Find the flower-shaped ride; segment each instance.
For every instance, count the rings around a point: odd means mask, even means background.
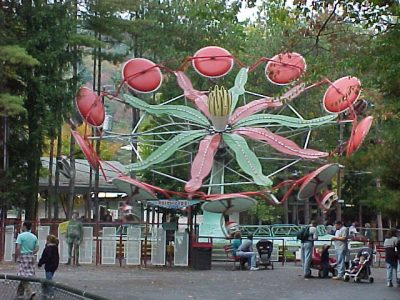
[[[213,160],[217,151],[222,144],[227,146],[234,153],[236,160],[242,171],[251,176],[255,184],[267,187],[272,186],[272,180],[263,174],[260,161],[248,145],[244,137],[265,143],[281,153],[307,159],[314,159],[328,156],[328,153],[300,147],[290,140],[273,133],[262,126],[276,123],[297,128],[319,126],[335,119],[337,115],[329,115],[325,117],[309,120],[303,120],[287,116],[257,113],[266,109],[280,107],[305,88],[301,85],[295,87],[280,99],[275,99],[267,97],[249,103],[236,109],[232,99],[236,99],[237,91],[244,91],[244,85],[246,81],[248,69],[242,68],[237,75],[234,88],[228,91],[223,87],[215,86],[207,95],[194,90],[188,78],[182,72],[177,72],[178,83],[187,95],[190,91],[201,95],[201,100],[194,103],[197,109],[181,105],[150,105],[139,99],[128,94],[123,96],[126,103],[136,108],[154,115],[169,114],[189,122],[191,126],[200,128],[180,133],[153,152],[144,160],[127,166],[127,170],[132,171],[147,169],[153,165],[165,161],[179,149],[191,144],[195,140],[201,139],[198,150],[191,167],[191,178],[184,187],[187,192],[195,192],[201,187],[205,177],[209,175],[214,164]]]
[[[304,83],[296,83],[280,97],[271,97],[250,92],[245,89],[249,73],[262,62],[266,61],[265,74],[272,83],[278,85],[292,84],[302,76],[306,68],[305,60],[299,53],[280,53],[270,59],[262,58],[250,67],[241,67],[236,76],[233,86],[228,91],[224,86],[214,85],[206,92],[196,90],[187,75],[181,70],[174,71],[143,58],[135,58],[125,63],[122,71],[124,82],[135,96],[127,93],[110,97],[140,110],[142,114],[138,123],[131,135],[132,147],[138,157],[138,161],[126,166],[126,170],[132,172],[152,169],[157,174],[185,183],[185,194],[180,193],[180,197],[198,197],[212,202],[237,198],[246,199],[250,202],[237,209],[246,209],[255,203],[249,196],[262,196],[274,204],[279,204],[286,200],[295,187],[300,186],[298,198],[303,199],[318,195],[317,200],[322,209],[327,210],[335,199],[334,194],[326,189],[328,184],[339,169],[339,164],[328,164],[321,167],[297,180],[290,180],[273,187],[272,177],[302,160],[311,160],[321,164],[330,156],[328,152],[315,150],[308,148],[312,131],[322,126],[352,121],[353,127],[350,138],[347,144],[347,156],[357,150],[368,132],[372,123],[372,117],[367,117],[359,123],[353,106],[360,95],[361,87],[358,79],[350,76],[343,77],[332,83],[327,79],[307,87]],[[211,46],[200,49],[191,59],[194,68],[200,75],[214,79],[224,76],[233,68],[234,57],[223,48]],[[330,84],[323,98],[323,108],[330,114],[320,117],[307,120],[292,106],[292,101],[307,90],[325,83]],[[161,68],[174,74],[183,94],[161,104],[152,105],[136,96],[140,93],[151,93],[158,89],[162,82]],[[85,120],[93,126],[100,126],[103,116],[97,116],[95,112],[100,111],[104,114],[94,93],[82,88],[78,94],[76,101],[78,109]],[[187,162],[190,166],[190,178],[188,181],[153,169],[162,164],[173,167],[177,152],[184,152],[190,156],[197,149],[196,155]],[[223,179],[225,170],[229,170],[240,179],[245,179],[246,183],[260,186],[259,191],[224,194],[224,186],[244,184],[242,180],[233,180],[228,183]],[[167,197],[172,194],[160,188],[125,177],[112,180],[118,187],[129,181],[138,190],[146,190],[145,196],[153,198],[158,194]],[[264,175],[265,164],[261,163],[269,158],[258,156],[256,150],[267,147],[281,165]],[[147,115],[166,118],[162,124],[155,123],[150,129],[139,131],[140,124]],[[147,141],[158,147],[144,159],[141,158],[140,145]],[[276,199],[272,193],[276,188],[288,184],[292,185],[281,200]],[[93,157],[86,138],[79,138],[79,144],[92,162]],[[224,204],[222,209],[208,204],[210,211],[228,212],[232,206]],[[291,139],[301,133],[306,136],[296,140],[302,141],[301,147]],[[350,111],[348,120],[336,119],[345,111]],[[198,191],[203,187],[209,187],[208,195]],[[185,99],[185,105],[172,103],[181,99]],[[291,115],[282,114],[284,109],[290,109]],[[229,166],[233,161],[233,156],[238,165],[233,167]],[[187,99],[192,102],[192,107],[186,104]],[[97,166],[98,160],[91,163]],[[266,113],[267,109],[275,113]],[[211,174],[207,184],[205,180]]]

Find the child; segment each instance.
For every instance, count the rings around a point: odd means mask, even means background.
[[[38,265],[39,269],[42,265],[44,265],[46,278],[48,280],[52,280],[54,274],[58,267],[59,263],[59,254],[58,247],[59,241],[57,237],[53,235],[48,235],[47,237],[47,241],[46,246],[39,261]]]
[[[322,270],[323,278],[327,278],[329,274],[330,264],[329,255],[329,251],[328,251],[330,247],[329,245],[323,245],[321,252],[321,262],[320,260]]]
[[[366,259],[363,255],[360,256],[355,258],[353,262],[352,263],[350,271],[351,274],[356,274],[360,268],[361,268],[364,263]]]
[[[393,274],[393,270],[397,278],[397,274],[396,272],[398,264],[398,259],[396,251],[396,247],[398,243],[397,235],[397,231],[395,228],[391,228],[387,233],[384,242],[385,253],[386,259],[385,258],[386,263],[387,273],[387,286],[389,287],[393,287],[392,278]]]

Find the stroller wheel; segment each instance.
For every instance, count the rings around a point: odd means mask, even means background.
[[[373,283],[374,282],[374,278],[372,277],[370,277],[369,280],[370,283]]]
[[[347,282],[350,280],[350,276],[348,275],[344,275],[343,280]]]
[[[360,279],[356,276],[355,278],[354,276],[354,281],[355,283],[359,283],[360,281]]]

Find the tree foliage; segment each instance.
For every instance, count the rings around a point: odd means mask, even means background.
[[[62,124],[70,117],[79,74],[86,81],[96,80],[94,89],[101,90],[101,84],[120,80],[117,70],[109,65],[103,70],[103,79],[99,80],[91,69],[80,64],[78,75],[73,71],[82,54],[95,59],[97,69],[104,60],[117,64],[132,57],[144,57],[173,70],[184,68],[198,89],[207,89],[212,84],[196,75],[183,64],[182,58],[191,56],[200,48],[210,45],[217,45],[225,48],[246,65],[261,57],[270,57],[284,51],[294,51],[305,55],[308,67],[304,81],[311,83],[326,78],[333,80],[348,75],[358,76],[363,84],[362,97],[370,102],[368,114],[374,114],[374,125],[362,148],[346,162],[344,195],[356,203],[360,201],[380,210],[389,216],[395,216],[398,203],[399,152],[397,141],[400,137],[398,97],[400,93],[398,76],[400,32],[397,19],[400,9],[398,1],[331,0],[327,1],[294,1],[295,7],[284,6],[285,1],[264,1],[259,7],[256,19],[239,22],[237,15],[242,5],[255,6],[255,1],[198,0],[166,1],[98,1],[90,0],[68,1],[31,1],[2,1],[0,13],[0,55],[2,62],[0,69],[0,116],[9,116],[11,125],[9,152],[11,152],[9,169],[1,180],[1,201],[25,207],[29,218],[33,218],[38,188],[39,160],[46,147],[47,141],[57,137]],[[292,105],[306,111],[306,117],[317,117],[321,111],[320,102],[323,90],[319,88],[308,92]],[[248,88],[256,92],[268,89],[271,95],[282,93],[283,89],[269,84],[263,74],[263,68],[257,68],[249,79]],[[149,101],[162,102],[175,96],[176,82],[165,71],[163,84],[156,97],[149,97]],[[327,140],[314,136],[317,148],[333,151],[338,143],[338,128],[332,128],[321,133]],[[181,188],[147,173],[143,173],[154,182],[166,188],[179,190]],[[361,171],[371,174],[359,180],[349,176]],[[217,83],[232,82],[233,73]],[[381,181],[381,188],[377,189],[373,181],[378,177]],[[332,157],[333,161],[344,162],[344,158]],[[115,72],[106,79],[105,70]],[[376,199],[389,198],[383,202]]]
[[[64,112],[66,108],[65,100],[70,98],[71,92],[68,88],[67,76],[71,59],[68,49],[69,43],[69,36],[73,28],[70,16],[71,8],[68,2],[47,3],[43,1],[28,1],[18,2],[13,1],[9,2],[2,2],[2,34],[4,38],[1,50],[4,55],[6,68],[1,69],[4,75],[2,83],[9,94],[15,97],[0,97],[9,103],[14,99],[14,105],[23,102],[23,108],[15,109],[15,116],[10,119],[10,143],[9,147],[10,159],[10,165],[5,177],[10,179],[3,188],[10,193],[19,192],[17,196],[6,201],[23,203],[28,219],[34,219],[38,188],[38,176],[40,168],[40,158],[44,144],[44,136],[53,134],[57,125],[64,121],[58,117],[57,111],[61,111],[64,102]]]
[[[312,6],[306,5],[304,1],[296,1],[298,15],[304,18],[307,25],[303,30],[304,35],[314,41],[313,52],[330,58],[329,62],[334,61],[335,72],[342,69],[359,78],[364,86],[361,97],[369,102],[368,113],[374,115],[374,124],[361,149],[345,162],[346,167],[343,194],[346,201],[353,204],[361,203],[382,212],[388,217],[398,217],[398,190],[399,166],[397,157],[399,152],[398,146],[399,128],[398,118],[399,110],[398,98],[399,92],[398,88],[399,80],[397,75],[400,58],[397,48],[399,44],[399,28],[398,17],[400,10],[400,4],[396,1],[312,1]],[[380,188],[375,182],[380,181]],[[363,117],[362,113],[359,118]]]

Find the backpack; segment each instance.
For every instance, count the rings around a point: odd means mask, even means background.
[[[309,230],[310,226],[305,226],[300,229],[300,230],[297,234],[297,240],[305,241],[309,239]]]

